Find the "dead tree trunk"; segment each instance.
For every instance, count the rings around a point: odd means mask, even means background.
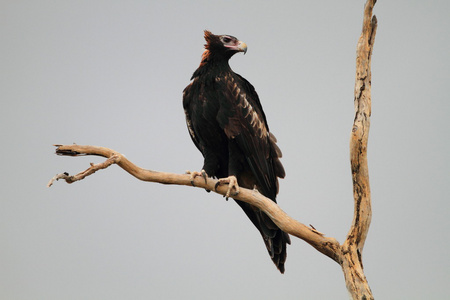
[[[350,155],[353,184],[354,204],[354,215],[352,225],[345,241],[341,246],[336,239],[326,236],[322,233],[293,219],[282,210],[276,203],[260,194],[258,191],[241,188],[239,194],[233,198],[246,202],[263,210],[276,224],[282,230],[305,241],[323,254],[329,257],[341,265],[344,275],[348,291],[353,299],[374,299],[364,273],[362,261],[362,253],[371,220],[371,202],[367,158],[367,148],[371,109],[371,58],[377,25],[377,19],[372,13],[376,0],[367,0],[364,10],[364,18],[362,32],[357,45],[355,93],[354,97],[355,116],[350,138]],[[91,165],[88,169],[76,175],[71,176],[66,173],[58,174],[49,181],[48,186],[52,185],[55,180],[63,179],[68,183],[73,183],[111,165],[116,164],[140,180],[160,183],[193,186],[214,191],[217,180],[209,178],[205,181],[202,177],[195,178],[192,184],[190,174],[174,174],[143,169],[135,165],[121,154],[109,148],[92,146],[75,145],[56,145],[56,154],[67,156],[97,155],[107,158],[105,162]],[[216,192],[225,196],[228,187],[219,185]]]
[[[377,26],[377,20],[375,16],[372,17],[372,13],[376,0],[368,0],[365,6],[362,32],[357,45],[356,64],[356,74],[354,95],[355,117],[351,133],[350,146],[350,155],[353,184],[354,204],[354,216],[351,227],[346,240],[342,246],[342,253],[344,257],[342,266],[348,290],[354,299],[374,299],[363,271],[362,256],[363,247],[367,236],[371,220],[372,213],[371,208],[371,198],[369,180],[367,157],[367,151],[368,137],[370,125],[371,107],[371,58]]]

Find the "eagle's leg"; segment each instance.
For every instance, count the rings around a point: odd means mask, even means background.
[[[239,187],[236,176],[233,176],[233,175],[226,178],[223,178],[219,179],[215,186],[215,190],[217,191],[217,187],[220,185],[224,184],[228,184],[228,188],[227,192],[225,196],[227,201],[231,194],[231,196],[237,196],[235,195],[239,194]],[[231,192],[234,187],[235,191],[232,195]]]
[[[239,187],[236,175],[242,171],[242,164],[243,156],[239,146],[233,138],[228,141],[228,177],[224,178],[219,178],[219,181],[216,183],[215,188],[216,192],[219,185],[228,184],[228,188],[227,192],[225,196],[227,200],[231,196],[236,196],[239,192]],[[231,193],[234,187],[234,191],[235,190],[233,194]]]
[[[188,170],[187,172],[186,170],[186,174],[190,174],[190,178],[192,186],[195,186],[194,181],[195,177],[196,177],[200,176],[204,178],[206,184],[208,176],[205,170],[203,169],[202,168],[201,172],[195,172],[197,171],[192,172]]]

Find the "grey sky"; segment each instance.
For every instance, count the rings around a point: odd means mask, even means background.
[[[182,92],[199,63],[204,42],[203,30],[234,35],[248,44],[248,53],[231,58],[232,68],[251,82],[258,92],[272,132],[277,136],[287,176],[280,184],[279,204],[291,216],[343,242],[352,220],[353,206],[348,144],[353,117],[353,95],[356,43],[360,33],[364,1],[176,1],[1,1],[0,5],[0,133],[2,138],[0,220],[0,299],[347,299],[347,292],[339,265],[296,238],[289,247],[285,274],[281,276],[270,260],[258,233],[236,203],[198,189],[140,182],[115,166],[71,186],[61,182],[49,189],[44,186],[54,174],[65,171],[73,174],[102,159],[56,157],[52,143],[90,144],[113,148],[144,168],[178,173],[202,168],[202,157],[188,136],[181,102]],[[363,255],[366,274],[376,299],[446,299],[450,280],[449,237],[449,103],[450,57],[448,1],[379,1],[374,9],[379,22],[372,63],[372,114],[369,144],[369,165],[373,203],[373,219]]]

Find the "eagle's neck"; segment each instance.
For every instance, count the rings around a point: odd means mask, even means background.
[[[210,76],[215,77],[223,75],[232,71],[230,67],[228,62],[230,57],[227,57],[223,55],[212,52],[207,49],[206,48],[202,55],[202,59],[200,65],[194,73],[191,79],[198,77],[205,76],[209,77]]]

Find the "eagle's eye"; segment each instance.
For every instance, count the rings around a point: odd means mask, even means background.
[[[222,40],[224,43],[228,43],[231,42],[231,38],[225,36],[225,37],[222,38]]]

